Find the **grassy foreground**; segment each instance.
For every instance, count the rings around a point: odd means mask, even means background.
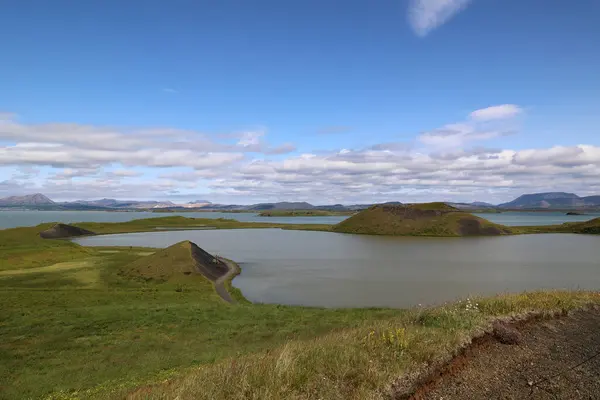
[[[49,399],[177,398],[184,399],[367,399],[384,397],[395,381],[447,358],[474,335],[487,328],[493,318],[535,312],[546,313],[569,310],[600,302],[600,295],[589,292],[543,292],[466,301],[433,308],[404,310],[382,309],[330,309],[248,304],[238,291],[233,293],[239,304],[225,304],[208,282],[197,279],[184,285],[180,280],[147,280],[122,273],[155,261],[155,248],[87,248],[62,240],[43,240],[37,234],[53,224],[45,224],[37,227],[0,230],[0,399],[44,398]],[[204,220],[169,217],[116,224],[83,223],[78,226],[100,233],[130,232],[208,224],[217,229],[246,227],[244,223],[228,220]]]
[[[518,295],[500,296],[492,298],[468,300],[436,308],[404,310],[387,319],[366,321],[359,327],[342,329],[308,340],[293,340],[272,350],[202,366],[185,374],[134,390],[115,391],[113,395],[135,399],[375,399],[389,398],[395,390],[409,389],[419,372],[423,372],[448,360],[474,337],[489,329],[492,322],[498,318],[523,316],[532,313],[547,315],[576,309],[600,303],[600,294],[588,292],[536,292]]]
[[[37,232],[44,227],[0,230],[0,244],[12,237],[10,246],[0,246],[0,258],[3,267],[0,274],[0,399],[49,398],[120,398],[113,392],[120,388],[132,388],[176,374],[180,374],[187,369],[280,346],[290,340],[305,340],[337,329],[357,327],[367,321],[386,319],[397,314],[397,310],[369,309],[331,310],[327,309],[247,304],[239,292],[232,292],[239,304],[231,305],[223,301],[208,282],[196,279],[185,284],[178,280],[160,282],[135,278],[123,273],[124,268],[133,269],[146,257],[151,257],[156,250],[141,248],[84,248],[62,240],[38,240]]]

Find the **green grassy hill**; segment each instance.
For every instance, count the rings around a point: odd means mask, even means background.
[[[501,225],[494,224],[484,219],[459,210],[444,203],[426,203],[422,204],[396,205],[377,205],[361,212],[334,226],[333,231],[343,233],[350,233],[380,235],[416,236],[476,236],[483,235],[487,236],[511,234],[511,229]]]
[[[55,239],[75,237],[79,236],[94,235],[95,233],[91,231],[70,225],[65,224],[61,223],[57,223],[57,224],[50,228],[39,233],[40,237],[47,239]]]
[[[227,267],[220,260],[206,252],[190,241],[183,241],[155,253],[139,259],[134,262],[123,267],[122,271],[123,275],[140,279],[146,281],[179,283],[190,282],[194,280],[204,281],[209,284],[227,273]]]
[[[560,226],[558,229],[560,232],[562,228],[567,232],[573,233],[592,234],[600,234],[600,218],[596,218],[590,221],[571,223],[566,223]]]

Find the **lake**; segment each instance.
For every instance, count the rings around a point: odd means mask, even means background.
[[[554,288],[579,289],[600,289],[600,236],[557,234],[470,238],[436,238],[388,237],[271,229],[250,230],[222,230],[137,233],[80,238],[74,241],[87,246],[140,246],[165,247],[184,240],[191,240],[209,252],[236,260],[242,268],[242,274],[232,282],[253,302],[332,307],[407,307],[422,304],[437,304],[472,295],[492,295],[497,293]]]
[[[475,213],[473,214],[495,223],[510,226],[524,226],[555,225],[567,222],[583,222],[600,217],[600,213],[596,212],[583,215],[578,215],[572,216],[566,215],[566,212],[555,212],[551,211],[537,212],[520,212],[506,211],[508,212],[496,213]]]
[[[4,229],[22,226],[33,226],[47,222],[73,223],[80,222],[124,222],[136,219],[155,218],[178,215],[193,218],[224,218],[233,219],[244,222],[261,222],[295,224],[336,224],[349,217],[347,216],[301,217],[261,217],[256,213],[195,212],[167,213],[137,212],[76,211],[12,211],[0,211],[0,229]],[[600,213],[592,213],[581,216],[568,216],[563,212],[507,212],[497,214],[489,213],[475,214],[496,223],[511,226],[542,225],[560,224],[566,222],[574,222],[585,221],[595,218],[600,217]]]
[[[81,222],[124,222],[136,219],[155,218],[180,215],[191,218],[208,218],[213,219],[222,218],[233,219],[244,222],[260,222],[294,224],[336,224],[348,217],[344,216],[308,217],[261,217],[256,213],[240,213],[206,212],[155,213],[151,212],[116,212],[94,211],[11,211],[0,211],[0,229],[12,228],[22,226],[34,226],[41,223],[52,222],[72,223]]]

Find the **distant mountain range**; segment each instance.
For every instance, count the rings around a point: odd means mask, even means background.
[[[547,193],[525,194],[510,202],[497,205],[502,209],[577,209],[596,208],[600,207],[600,196],[595,196],[581,197],[573,193],[557,192],[549,192]]]
[[[368,208],[375,204],[361,204],[347,205],[337,204],[316,206],[306,202],[288,202],[262,203],[250,205],[216,204],[206,200],[197,200],[182,204],[177,204],[170,201],[126,201],[106,198],[97,200],[81,200],[70,202],[55,202],[40,193],[30,195],[6,197],[0,200],[0,208],[38,209],[43,210],[96,210],[119,211],[150,210],[164,210],[183,211],[192,209],[206,211],[253,211],[257,212],[268,210],[320,210],[343,211],[356,211]],[[509,209],[518,210],[555,209],[559,210],[582,209],[600,209],[600,195],[594,196],[581,197],[573,193],[557,192],[549,192],[547,193],[525,194],[510,202],[497,205],[483,202],[461,203],[447,202],[452,206],[464,210],[505,210]],[[401,205],[401,202],[389,202],[383,204],[394,205]]]
[[[5,198],[0,199],[0,206],[26,206],[49,205],[57,204],[44,195],[39,193],[36,194],[23,196],[13,196]]]

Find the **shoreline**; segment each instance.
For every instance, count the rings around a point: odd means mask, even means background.
[[[215,290],[224,301],[231,304],[236,304],[239,302],[234,297],[230,290],[233,286],[232,287],[232,282],[235,277],[241,273],[241,269],[238,264],[234,261],[220,256],[216,256],[216,260],[217,259],[225,264],[228,268],[228,272],[224,275],[220,277],[215,281],[213,283]],[[246,302],[247,301],[239,289],[235,288]]]

